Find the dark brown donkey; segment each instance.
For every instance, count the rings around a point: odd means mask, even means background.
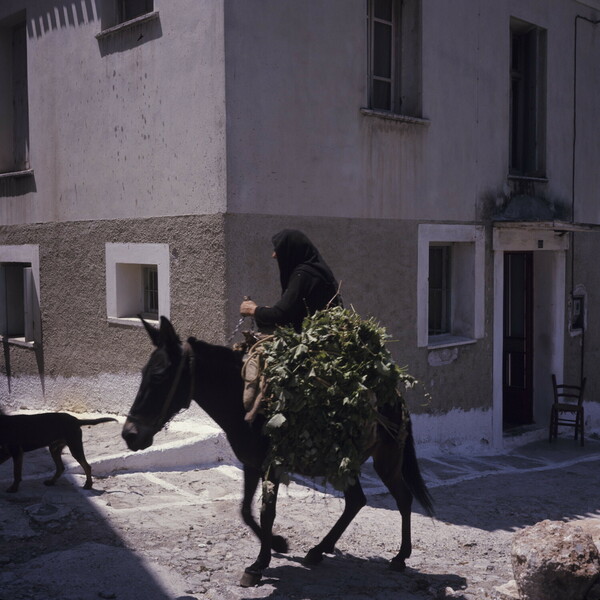
[[[135,451],[149,447],[153,442],[153,436],[180,410],[189,406],[193,398],[225,432],[233,451],[243,465],[244,488],[241,512],[244,521],[260,539],[261,545],[257,560],[244,571],[241,586],[252,586],[259,582],[271,559],[271,550],[287,553],[287,542],[283,537],[272,535],[279,481],[272,473],[266,474],[263,468],[269,441],[262,431],[263,424],[258,417],[252,424],[246,423],[242,399],[241,356],[230,348],[209,344],[191,337],[182,345],[169,320],[161,317],[159,330],[142,320],[155,348],[142,372],[141,385],[121,433],[129,448]],[[414,496],[428,513],[432,514],[431,499],[419,471],[411,428],[403,446],[381,425],[377,433],[377,441],[371,454],[374,468],[395,499],[402,518],[402,540],[399,552],[391,561],[391,568],[402,570],[411,552],[411,505]],[[367,500],[358,481],[344,491],[345,507],[342,515],[322,541],[307,553],[303,563],[310,565],[318,564],[326,553],[333,553],[335,544]],[[275,493],[263,494],[259,526],[251,512],[252,501],[261,479],[269,478]],[[385,414],[386,420],[399,426],[402,417],[400,408],[391,407]]]

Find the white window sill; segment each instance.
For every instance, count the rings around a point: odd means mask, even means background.
[[[0,179],[17,178],[33,176],[34,174],[33,169],[27,169],[25,170],[17,171],[0,173]]]
[[[140,319],[136,316],[134,317],[108,317],[107,320],[110,324],[123,326],[128,327],[142,327],[143,325]],[[159,327],[159,320],[149,319],[144,317],[147,323],[154,326]]]
[[[430,125],[430,120],[412,116],[399,114],[387,111],[365,108],[361,108],[359,112],[368,117],[374,117],[404,123],[422,125]]]
[[[28,341],[23,337],[8,337],[0,336],[1,341],[10,345],[30,349],[35,349],[35,341]]]
[[[97,40],[99,40],[129,29],[139,25],[159,18],[159,11],[154,11],[132,19],[103,30],[95,36]]]
[[[428,350],[434,350],[442,348],[474,344],[478,341],[475,339],[462,336],[458,336],[450,334],[442,334],[444,335],[432,336],[429,337],[427,346]]]

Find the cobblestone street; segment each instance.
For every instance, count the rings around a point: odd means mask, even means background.
[[[413,521],[413,553],[405,573],[390,572],[387,562],[398,550],[400,518],[388,494],[367,463],[362,479],[369,502],[341,539],[336,552],[315,569],[304,568],[300,560],[341,514],[343,500],[308,481],[295,480],[280,492],[276,530],[289,539],[290,554],[275,556],[259,587],[248,589],[237,586],[243,569],[256,559],[258,542],[241,521],[239,510],[242,483],[241,472],[225,454],[220,462],[204,465],[174,467],[178,455],[183,461],[197,446],[221,447],[217,430],[214,437],[177,429],[165,432],[144,460],[155,462],[154,468],[144,467],[143,455],[124,452],[119,437],[119,423],[84,429],[85,447],[96,476],[94,490],[82,491],[83,476],[73,462],[69,477],[63,477],[54,488],[43,487],[42,476],[50,467],[50,458],[44,450],[26,454],[26,477],[18,494],[1,494],[0,599],[5,600],[90,600],[99,598],[165,600],[206,597],[217,600],[263,598],[382,600],[396,597],[411,600],[449,597],[476,600],[494,597],[494,587],[511,580],[510,545],[513,531],[544,519],[593,519],[600,524],[597,490],[600,483],[600,443],[590,439],[583,449],[566,438],[551,445],[543,440],[500,456],[460,456],[448,454],[420,458],[421,466],[436,503],[436,519],[423,516],[416,505]],[[5,462],[0,473],[4,488],[8,484],[12,466]]]

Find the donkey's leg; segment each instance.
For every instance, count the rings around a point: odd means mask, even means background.
[[[256,521],[253,514],[252,507],[253,500],[261,477],[261,472],[248,466],[244,466],[244,487],[243,498],[241,508],[241,513],[243,520],[251,529],[258,538],[261,539],[261,529],[259,525]],[[272,548],[276,553],[288,553],[288,545],[287,541],[284,537],[277,535],[272,535]]]
[[[401,452],[399,452],[397,444],[381,444],[373,455],[374,463],[374,468],[394,498],[401,515],[402,525],[402,535],[400,551],[391,561],[390,567],[395,570],[402,571],[405,567],[405,561],[412,553],[411,530],[411,510],[413,495],[405,483],[401,471]]]
[[[263,484],[263,493],[260,520],[260,535],[261,545],[259,554],[257,559],[250,567],[246,568],[241,580],[240,585],[244,587],[250,587],[258,584],[262,577],[262,573],[269,565],[271,560],[272,534],[272,529],[276,514],[276,504],[279,485],[279,481],[275,479],[266,479]]]
[[[324,553],[333,553],[335,545],[348,526],[361,509],[366,503],[366,498],[358,479],[355,484],[347,488],[344,493],[345,499],[345,505],[343,513],[327,535],[323,539],[318,545],[310,549],[303,561],[304,564],[310,566],[318,564],[322,561]]]

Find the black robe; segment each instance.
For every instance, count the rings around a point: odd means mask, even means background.
[[[303,320],[307,315],[323,309],[328,305],[337,305],[341,303],[338,293],[338,285],[331,270],[307,236],[298,230],[285,229],[274,236],[272,240],[279,267],[282,295],[279,301],[272,307],[257,307],[254,316],[259,329],[271,329],[277,326],[292,326],[299,332]]]

